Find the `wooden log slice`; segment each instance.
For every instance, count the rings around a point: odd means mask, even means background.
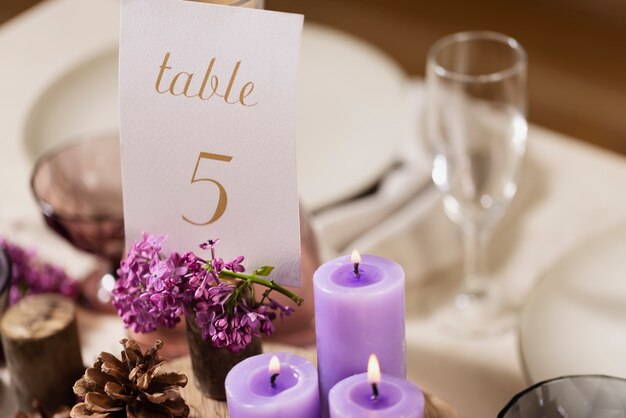
[[[218,401],[206,397],[196,388],[196,384],[189,356],[184,356],[167,364],[166,368],[171,371],[184,374],[189,378],[189,382],[185,388],[181,390],[181,394],[190,407],[192,418],[208,417],[215,418],[229,418],[226,402]],[[425,396],[426,403],[425,412],[425,418],[458,418],[458,414],[454,408],[445,402],[433,395],[426,393]],[[304,349],[295,347],[270,344],[266,344],[262,347],[264,352],[290,352],[301,356],[316,364],[316,353],[314,349]]]
[[[38,401],[45,411],[53,411],[64,405],[73,405],[75,398],[72,388],[74,384],[82,375],[84,371],[79,342],[75,306],[69,299],[53,294],[43,294],[24,298],[6,312],[0,323],[0,333],[11,380],[11,385],[14,390],[21,410],[26,411],[33,411],[33,401]]]

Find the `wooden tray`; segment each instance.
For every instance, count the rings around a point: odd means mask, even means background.
[[[184,398],[191,407],[192,417],[197,418],[225,418],[229,417],[226,403],[210,399],[203,396],[196,387],[192,370],[189,356],[185,356],[170,362],[167,366],[168,370],[174,371],[185,374],[189,379],[189,383],[181,392]],[[425,418],[458,418],[458,414],[454,408],[445,402],[430,394],[425,393],[426,403]],[[265,352],[277,351],[292,352],[310,360],[311,362],[316,363],[316,354],[314,349],[307,350],[295,347],[267,344],[263,347]]]

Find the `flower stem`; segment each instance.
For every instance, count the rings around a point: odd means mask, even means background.
[[[277,284],[273,281],[268,280],[260,278],[256,276],[249,275],[238,273],[223,269],[219,274],[228,277],[232,277],[244,280],[250,283],[255,283],[263,286],[268,288],[268,289],[276,291],[284,295],[289,298],[293,301],[299,306],[303,305],[304,300],[292,292],[285,288]]]

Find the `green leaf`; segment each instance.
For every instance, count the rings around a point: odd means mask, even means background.
[[[274,269],[274,267],[270,266],[263,266],[259,268],[254,272],[255,277],[256,276],[260,276],[264,277],[269,276]]]

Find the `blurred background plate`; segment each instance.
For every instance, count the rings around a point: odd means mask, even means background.
[[[626,378],[626,224],[581,246],[548,271],[538,285],[531,293],[522,312],[520,327],[520,348],[528,379],[533,383],[559,376],[581,374],[603,374]]]
[[[312,24],[306,24],[303,35],[298,90],[298,157],[300,194],[305,207],[315,210],[363,192],[376,183],[381,176],[396,160],[405,125],[403,90],[406,76],[399,67],[382,53],[366,43],[339,31]],[[117,50],[99,51],[79,65],[69,70],[49,86],[36,103],[27,119],[25,130],[25,144],[27,152],[33,161],[45,151],[66,140],[90,134],[115,131],[119,125]]]

